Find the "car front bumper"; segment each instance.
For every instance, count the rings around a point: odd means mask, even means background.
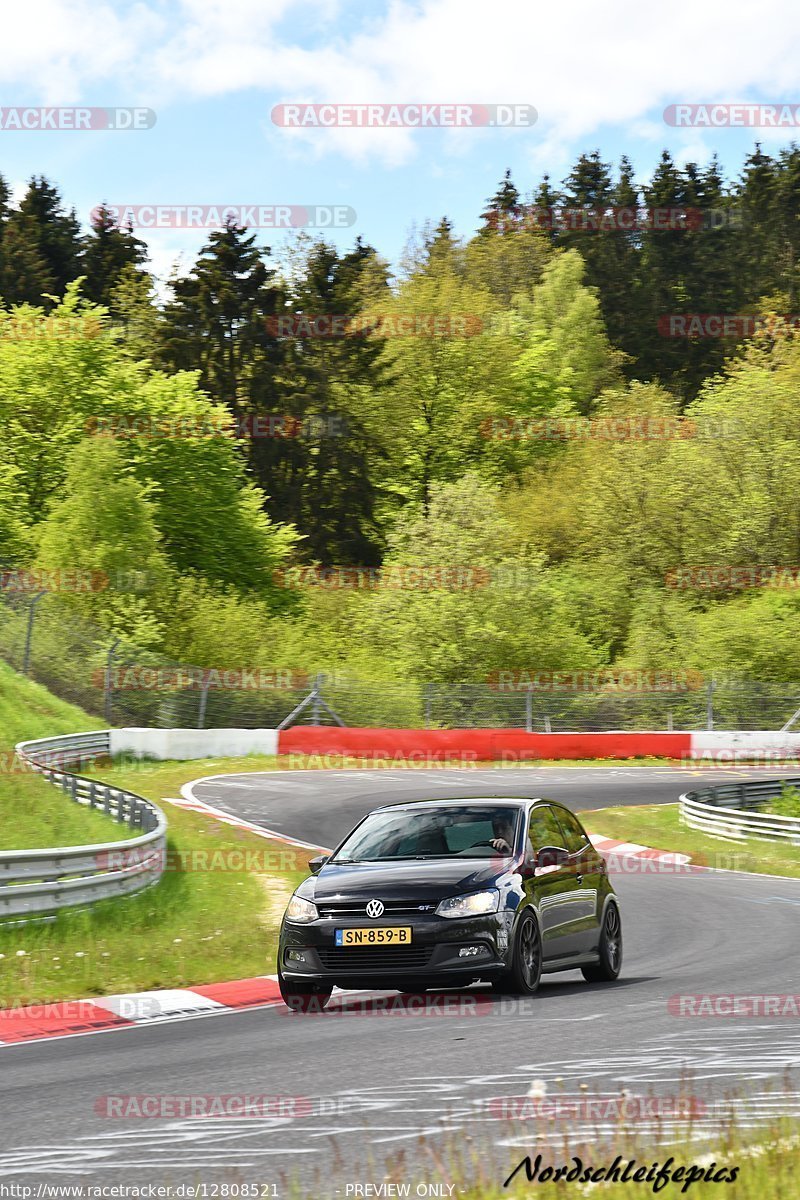
[[[508,911],[478,917],[450,919],[433,914],[381,923],[382,929],[390,925],[411,927],[411,945],[352,947],[336,947],[335,930],[343,928],[375,928],[374,922],[324,918],[303,925],[284,921],[279,945],[279,968],[286,981],[319,983],[349,987],[406,985],[412,981],[449,981],[454,984],[496,976],[507,967],[513,913]]]

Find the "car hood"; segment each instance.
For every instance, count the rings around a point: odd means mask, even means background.
[[[437,901],[462,892],[474,891],[495,885],[499,877],[505,873],[510,860],[503,860],[503,867],[497,858],[490,861],[473,859],[413,861],[337,864],[325,865],[313,881],[307,881],[302,893],[317,901],[323,901],[378,898],[385,900]]]

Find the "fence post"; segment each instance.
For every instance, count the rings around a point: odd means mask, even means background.
[[[206,677],[202,684],[199,704],[198,723],[197,728],[204,729],[206,715],[208,694],[210,683],[210,673],[206,671]]]
[[[29,607],[22,670],[22,675],[27,675],[29,670],[31,652],[33,629],[36,611],[36,607],[41,600],[48,592],[42,591],[32,597]]]
[[[113,694],[112,677],[112,668],[115,651],[121,640],[118,637],[110,646],[108,651],[105,674],[104,701],[104,711],[106,720],[110,725],[112,721]]]
[[[711,732],[714,728],[713,695],[715,687],[715,683],[712,678],[708,683],[707,689],[706,710],[706,727]]]
[[[319,672],[315,677],[313,690],[312,713],[311,724],[316,726],[320,724],[320,713],[321,709],[320,702],[320,694],[325,676]]]
[[[525,694],[525,728],[527,733],[532,733],[532,703],[533,697],[532,688],[529,686]]]
[[[431,725],[432,683],[424,684],[424,728],[429,729]]]

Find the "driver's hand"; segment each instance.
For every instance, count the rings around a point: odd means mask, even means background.
[[[501,852],[510,853],[511,849],[510,845],[505,838],[499,837],[491,840],[491,844],[493,848]]]

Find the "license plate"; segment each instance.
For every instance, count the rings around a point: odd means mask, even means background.
[[[361,928],[339,929],[335,930],[335,946],[371,946],[405,944],[410,944],[412,939],[412,927],[359,927]]]

